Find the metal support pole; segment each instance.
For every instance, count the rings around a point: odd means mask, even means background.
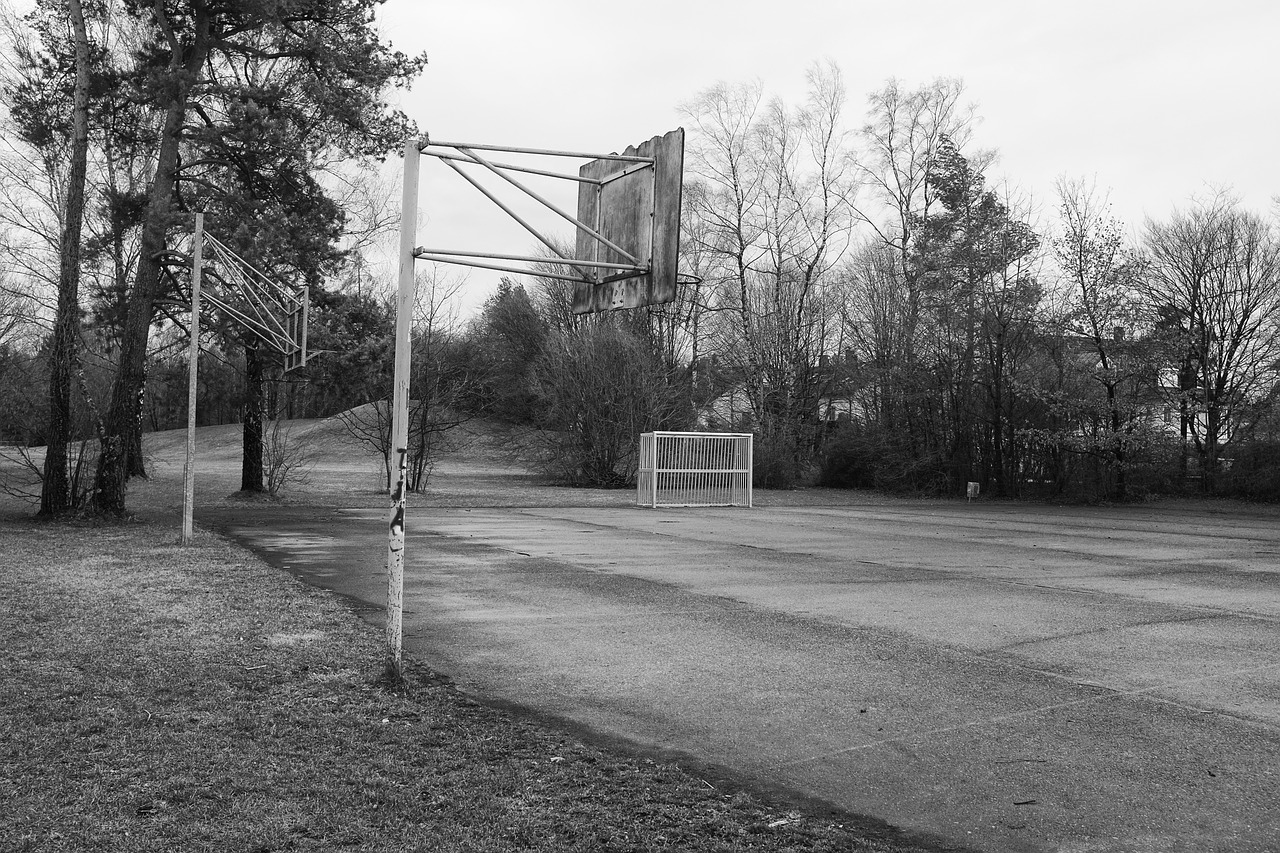
[[[301,351],[299,354],[299,367],[305,368],[308,358],[308,331],[309,325],[308,321],[310,306],[310,287],[304,285],[302,292],[302,298],[301,313],[299,319],[301,326]]]
[[[196,408],[198,385],[198,368],[200,325],[200,298],[203,246],[203,213],[197,212],[195,216],[193,263],[191,282],[192,293],[189,350],[189,378],[186,456],[184,472],[184,496],[181,546],[189,546],[193,539],[193,511],[194,497]]]
[[[419,140],[407,140],[404,149],[404,172],[400,230],[398,289],[395,340],[392,447],[394,480],[390,491],[391,503],[387,565],[388,587],[386,676],[398,680],[403,677],[402,646],[403,575],[405,539],[405,513],[408,458],[408,418],[411,352],[411,324],[416,293],[414,248],[418,202],[419,166]]]

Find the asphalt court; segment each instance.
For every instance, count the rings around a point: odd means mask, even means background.
[[[414,509],[408,519],[405,632],[407,651],[481,695],[517,703],[590,729],[719,765],[766,784],[785,786],[924,836],[991,851],[1278,850],[1280,834],[1280,524],[1275,513],[1114,508],[1080,509],[924,502],[868,506],[654,511],[640,508]],[[385,603],[385,513],[379,510],[283,510],[269,520],[209,519],[308,580],[376,605]]]

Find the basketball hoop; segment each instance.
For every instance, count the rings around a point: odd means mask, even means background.
[[[574,283],[574,313],[587,313],[662,304],[676,300],[680,213],[683,178],[684,130],[677,129],[617,153],[601,154],[436,140],[426,137],[413,141],[413,155],[430,156],[452,170],[550,250],[553,261],[567,269],[552,273],[512,263],[542,264],[547,260],[515,253],[414,247],[413,258],[490,270],[520,273],[568,281]],[[501,180],[575,226],[576,242],[571,256],[464,167],[479,169],[478,174]],[[561,208],[517,177],[515,172],[576,182],[579,188],[576,214]],[[489,152],[590,159],[575,175],[491,159]]]
[[[573,313],[578,314],[664,304],[677,300],[679,283],[698,284],[700,278],[678,274],[680,210],[683,181],[684,131],[679,128],[618,153],[600,154],[433,140],[429,137],[405,140],[401,210],[393,391],[392,451],[395,456],[387,548],[387,673],[398,680],[403,674],[402,646],[409,380],[411,361],[410,323],[415,292],[414,266],[416,259],[542,276],[574,282]],[[554,263],[568,268],[564,274],[513,266],[514,262],[544,264],[549,260],[508,253],[415,247],[420,157],[430,156],[451,169],[548,248]],[[575,226],[576,240],[572,258],[463,167],[498,178]],[[516,172],[576,182],[579,189],[576,215],[559,207],[515,176]],[[573,175],[492,160],[487,152],[591,159]]]

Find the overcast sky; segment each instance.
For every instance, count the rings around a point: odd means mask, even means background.
[[[999,152],[988,180],[1005,181],[1038,200],[1051,221],[1054,181],[1060,175],[1089,178],[1111,193],[1114,213],[1136,231],[1146,216],[1159,217],[1216,187],[1231,187],[1255,210],[1269,213],[1280,188],[1280,3],[1275,0],[1056,0],[928,0],[903,3],[808,0],[666,0],[631,4],[584,0],[469,0],[463,2],[388,1],[379,15],[384,36],[405,52],[427,51],[430,64],[400,105],[423,131],[438,139],[608,152],[681,126],[679,105],[718,82],[761,81],[767,92],[795,105],[804,97],[806,71],[815,61],[833,60],[844,73],[852,125],[861,125],[867,95],[893,76],[911,88],[943,76],[962,78],[981,119],[973,144]],[[436,162],[425,161],[422,188],[423,246],[527,252],[533,241],[511,227],[490,228],[505,217]],[[476,273],[472,283],[487,289],[493,276]]]

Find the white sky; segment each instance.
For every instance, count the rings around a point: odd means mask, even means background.
[[[973,145],[999,151],[988,182],[1004,181],[1034,198],[1051,221],[1057,176],[1092,178],[1111,195],[1114,214],[1136,231],[1146,216],[1161,218],[1196,194],[1230,186],[1257,212],[1270,212],[1280,185],[1280,3],[1275,0],[965,0],[914,0],[904,3],[809,0],[658,0],[630,5],[597,0],[388,0],[379,15],[384,37],[405,52],[427,51],[430,64],[400,105],[422,130],[437,139],[604,152],[619,150],[681,125],[678,106],[718,82],[762,81],[767,92],[795,105],[805,96],[805,72],[813,62],[832,59],[841,67],[849,95],[850,125],[861,126],[866,95],[894,76],[911,88],[942,76],[961,77],[981,118]],[[438,248],[528,252],[535,242],[454,174],[427,158],[421,186],[423,226],[417,244]],[[468,290],[491,291],[496,275],[472,272]],[[574,187],[565,182],[565,205],[572,210]]]

